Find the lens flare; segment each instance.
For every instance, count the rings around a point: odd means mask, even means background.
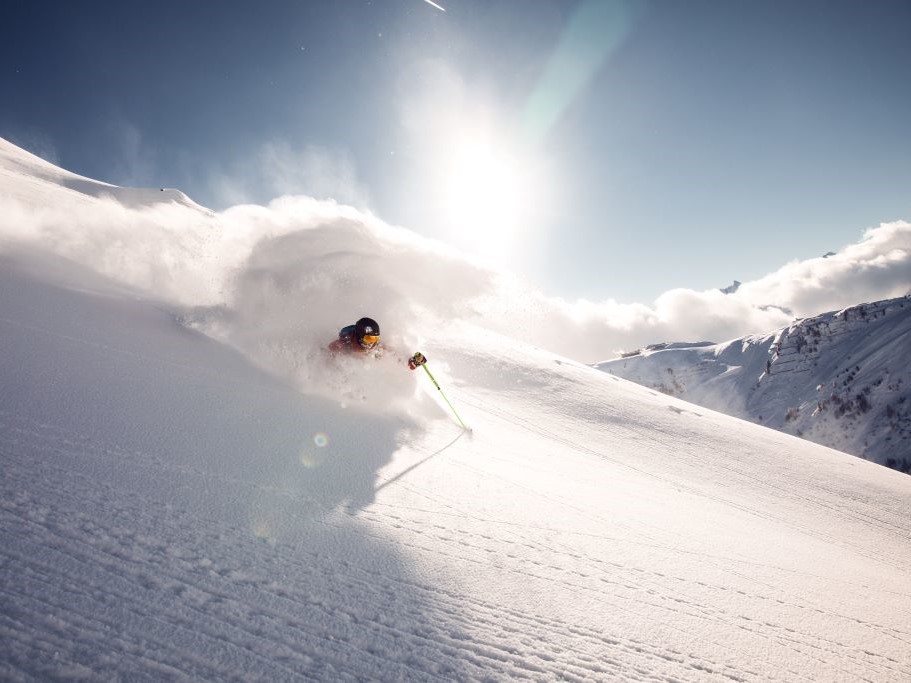
[[[631,0],[608,2],[604,0],[582,0],[575,8],[563,31],[558,44],[526,105],[524,127],[532,139],[542,139],[556,124],[566,111],[592,82],[603,67],[625,42],[647,3],[636,3]]]
[[[274,542],[274,536],[272,526],[267,520],[261,519],[257,519],[252,522],[251,527],[251,531],[256,538],[264,542],[270,543]]]
[[[306,451],[302,451],[299,457],[300,464],[307,469],[316,469],[320,464],[320,458],[312,452]]]

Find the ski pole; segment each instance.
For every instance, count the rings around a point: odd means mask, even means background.
[[[421,365],[430,379],[436,387],[447,404],[465,431],[472,431],[464,422],[458,414],[445,394],[442,390],[439,384],[429,369],[426,364],[426,359],[418,351],[413,358],[416,364]]]
[[[462,420],[441,388],[437,381],[432,374],[425,363],[422,366],[427,374],[442,396],[463,428],[467,431],[472,431]]]

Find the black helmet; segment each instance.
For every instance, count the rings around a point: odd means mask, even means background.
[[[380,329],[378,324],[375,320],[365,317],[358,320],[355,325],[355,335],[358,342],[362,347],[369,349],[374,347],[379,343]]]

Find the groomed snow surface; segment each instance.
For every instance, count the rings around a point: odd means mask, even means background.
[[[229,307],[192,307],[109,278],[29,241],[4,244],[0,265],[0,680],[155,680],[719,680],[908,681],[911,675],[911,478],[875,464],[669,397],[464,322],[422,329],[419,348],[472,433],[463,432],[421,370],[411,374],[392,352],[380,360],[348,359],[333,365],[280,325],[291,314],[274,255],[261,250]],[[306,260],[319,244],[311,238],[295,253],[293,240],[272,246]],[[19,175],[15,191],[34,205],[40,196]],[[340,326],[369,311],[333,311]],[[358,243],[323,259],[353,258]],[[103,271],[117,270],[116,256],[104,251]],[[71,243],[70,256],[91,252]],[[275,317],[253,315],[272,305]],[[81,194],[78,202],[110,202]],[[291,292],[307,279],[296,273]]]

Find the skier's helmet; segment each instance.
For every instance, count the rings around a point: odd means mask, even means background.
[[[380,329],[378,323],[373,319],[364,317],[358,320],[355,325],[356,339],[361,346],[366,349],[372,349],[378,344],[380,337]]]

